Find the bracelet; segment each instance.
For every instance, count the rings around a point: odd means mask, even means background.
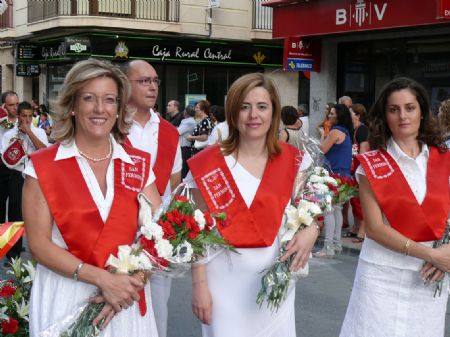
[[[405,241],[404,250],[404,255],[408,256],[409,254],[409,249],[411,242],[410,238],[409,240],[408,238],[406,242]]]
[[[81,262],[76,268],[72,275],[72,277],[75,281],[79,281],[79,273],[81,269],[84,265],[84,262]]]

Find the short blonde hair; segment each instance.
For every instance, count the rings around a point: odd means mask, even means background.
[[[251,73],[242,76],[235,81],[230,88],[227,94],[226,107],[225,106],[226,118],[229,128],[229,137],[221,143],[224,154],[228,155],[234,152],[238,147],[240,138],[238,128],[238,121],[241,107],[244,100],[250,91],[258,87],[261,87],[267,90],[271,99],[272,107],[272,121],[266,137],[266,145],[270,159],[281,151],[278,141],[278,132],[281,115],[281,106],[279,96],[276,88],[272,80],[266,75],[262,73]]]
[[[118,88],[118,117],[111,131],[117,142],[122,143],[128,133],[128,131],[132,124],[132,116],[127,108],[127,104],[131,89],[128,79],[122,71],[117,67],[108,62],[92,59],[81,61],[76,63],[67,74],[59,98],[57,111],[54,115],[54,124],[52,132],[53,139],[57,142],[63,142],[70,141],[74,138],[76,126],[75,119],[72,115],[78,93],[87,83],[95,79],[105,77],[113,79],[116,83]]]

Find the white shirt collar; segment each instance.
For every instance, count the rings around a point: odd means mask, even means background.
[[[61,160],[73,157],[83,158],[82,157],[79,152],[74,140],[70,142],[66,143],[62,143],[59,147],[56,155],[54,160]],[[134,165],[134,162],[120,144],[119,145],[111,134],[110,139],[112,144],[113,150],[112,155],[112,159],[120,159],[126,163]]]
[[[154,112],[153,109],[150,109],[150,119],[147,121],[145,125],[150,124],[159,124],[160,122],[160,118],[157,113]],[[133,124],[135,124],[141,127],[142,128],[141,124],[139,123],[135,120],[133,120]]]
[[[392,136],[388,141],[387,145],[387,149],[388,153],[392,155],[392,157],[396,160],[398,160],[402,158],[415,159],[410,157],[405,153],[404,153],[398,145],[393,139]],[[426,144],[422,143],[422,148],[420,153],[416,159],[420,157],[423,158],[428,158],[429,156],[429,148]]]

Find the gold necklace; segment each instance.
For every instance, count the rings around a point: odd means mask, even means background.
[[[106,156],[98,158],[91,157],[87,155],[79,149],[78,148],[78,152],[80,153],[80,155],[89,160],[93,162],[100,162],[109,159],[112,153],[112,143],[110,139],[110,147],[109,152]]]

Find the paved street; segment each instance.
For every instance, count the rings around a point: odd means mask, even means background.
[[[310,264],[310,275],[305,279],[300,280],[297,285],[296,302],[296,324],[298,337],[337,337],[345,312],[352,285],[358,258],[354,250],[339,256],[333,260],[312,258]],[[199,323],[193,315],[191,309],[191,281],[189,275],[187,277],[174,280],[169,305],[169,318],[168,337],[198,337],[202,335]],[[450,304],[447,311],[447,323],[445,336],[450,336]],[[7,277],[2,262],[0,269],[0,279]],[[29,256],[28,252],[24,254],[25,258]]]
[[[315,258],[311,260],[309,277],[298,282],[296,305],[296,324],[298,337],[337,337],[345,314],[346,308],[350,294],[357,263],[357,256],[353,254],[344,254],[333,260],[323,260]],[[190,310],[191,303],[190,282],[189,277],[184,279],[174,280],[170,302],[170,311],[168,337],[196,337],[201,336],[200,326]],[[450,336],[450,319],[449,314],[450,308],[447,310],[447,326],[445,336]]]

